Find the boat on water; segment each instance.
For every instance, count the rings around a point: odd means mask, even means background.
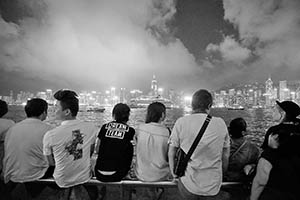
[[[166,107],[167,109],[171,109],[176,107],[171,100],[164,98],[163,98],[159,96],[148,96],[145,95],[138,98],[132,99],[131,98],[129,105],[130,108],[145,108],[150,104],[154,102],[159,102],[163,103]]]
[[[105,108],[97,107],[93,107],[89,108],[85,111],[88,112],[104,112],[105,110]]]
[[[244,110],[245,108],[241,106],[235,106],[231,107],[227,107],[228,110]]]
[[[92,105],[80,105],[79,111],[82,112],[104,112],[105,110],[105,108],[101,106],[97,106],[96,104],[96,106]]]

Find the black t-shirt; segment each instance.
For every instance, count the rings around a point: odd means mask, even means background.
[[[300,156],[293,153],[287,154],[287,152],[281,152],[281,151],[269,148],[266,148],[262,154],[261,157],[267,160],[272,164],[272,168],[270,172],[268,181],[266,186],[266,190],[263,195],[270,195],[272,194],[264,194],[272,191],[277,191],[284,195],[286,199],[300,199]]]
[[[104,171],[110,171],[129,170],[131,163],[133,155],[133,146],[131,142],[133,139],[135,133],[134,129],[126,124],[122,123],[118,123],[114,121],[103,125],[98,135],[100,142],[99,151],[96,165],[96,169]]]
[[[294,122],[292,122],[280,123],[280,124],[270,127],[267,131],[265,135],[264,141],[262,145],[262,148],[265,149],[268,147],[268,139],[269,135],[275,132],[280,132],[278,131],[283,130],[288,133],[300,133],[300,124],[298,120]]]

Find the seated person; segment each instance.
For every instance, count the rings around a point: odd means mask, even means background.
[[[4,156],[4,141],[6,133],[9,128],[15,124],[15,122],[11,120],[3,118],[8,112],[8,106],[6,102],[1,100],[0,101],[0,175],[2,171],[3,158]]]
[[[300,144],[300,133],[291,132],[286,129],[277,129],[268,135],[268,144],[269,148],[266,148],[263,152],[259,160],[257,168],[257,172],[253,181],[250,199],[253,200],[296,200],[300,199],[300,170],[300,152],[299,148]]]
[[[119,103],[114,106],[112,113],[113,119],[115,120],[103,125],[98,135],[98,142],[97,146],[98,150],[98,157],[96,163],[95,170],[95,174],[97,179],[103,182],[117,182],[122,180],[127,174],[130,169],[133,156],[133,146],[131,142],[133,139],[135,132],[133,128],[127,125],[129,118],[130,113],[130,109],[127,104]]]
[[[242,118],[235,118],[230,123],[229,130],[229,134],[231,138],[229,163],[228,170],[223,178],[228,181],[247,181],[247,173],[249,173],[249,168],[254,169],[257,163],[259,156],[259,150],[257,146],[249,141],[244,136],[246,132],[247,125],[245,120]],[[247,171],[245,174],[244,167]]]
[[[53,127],[43,122],[47,116],[48,105],[46,101],[35,97],[34,99],[28,100],[25,107],[26,119],[18,123],[9,129],[5,138],[5,154],[3,164],[4,181],[7,183],[11,182],[7,185],[11,185],[9,191],[12,191],[16,184],[14,183],[26,183],[25,185],[33,198],[40,193],[43,187],[39,188],[34,186],[34,183],[29,183],[45,176],[48,169],[50,170],[47,159],[43,154],[43,138],[47,131],[51,130]]]
[[[136,138],[137,142],[136,151],[136,162],[135,171],[136,175],[140,180],[145,181],[157,181],[166,180],[171,175],[168,162],[168,145],[169,131],[162,123],[166,116],[166,108],[163,103],[158,102],[154,102],[149,105],[147,109],[146,122],[147,123],[139,125],[136,131]]]
[[[57,100],[56,107],[56,118],[62,121],[61,125],[46,133],[43,140],[43,146],[44,154],[48,159],[50,165],[55,165],[55,168],[53,176],[57,185],[61,188],[67,188],[88,182],[92,176],[91,169],[91,156],[93,151],[97,133],[99,129],[92,122],[86,122],[76,119],[79,108],[79,101],[75,92],[68,90],[59,90],[54,94],[54,98]]]

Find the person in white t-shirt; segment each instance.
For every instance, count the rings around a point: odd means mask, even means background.
[[[230,150],[230,141],[226,125],[223,119],[216,117],[212,117],[212,118],[198,145],[192,155],[185,171],[185,175],[179,178],[178,187],[180,193],[183,199],[193,200],[194,199],[229,199],[229,194],[224,192],[220,192],[220,189],[222,181],[222,171],[226,171],[228,165],[228,161]],[[174,172],[174,160],[177,149],[180,148],[186,153],[188,152],[206,118],[209,113],[212,103],[212,95],[206,90],[201,89],[194,93],[192,100],[192,104],[193,114],[179,118],[176,122],[172,131],[169,141],[169,161],[171,173],[173,174],[174,178],[177,178]]]
[[[59,90],[54,94],[54,98],[57,100],[56,109],[56,118],[62,121],[61,125],[46,133],[43,140],[43,147],[44,155],[46,155],[50,164],[55,166],[55,168],[53,176],[57,185],[61,188],[67,188],[88,182],[92,176],[91,169],[91,156],[94,150],[94,146],[98,129],[93,123],[80,121],[76,119],[79,108],[79,103],[77,95],[74,91],[66,90]]]
[[[8,106],[6,102],[2,100],[0,100],[0,175],[2,171],[4,152],[4,141],[6,134],[7,130],[12,126],[16,123],[15,122],[9,119],[2,118],[8,113]]]
[[[46,158],[43,154],[43,138],[45,133],[53,128],[52,126],[43,122],[47,116],[48,103],[44,100],[39,98],[34,98],[27,101],[25,108],[25,111],[27,118],[11,127],[6,134],[4,146],[4,151],[5,153],[3,161],[3,168],[4,180],[7,185],[7,192],[10,193],[17,183],[25,183],[25,187],[32,197],[36,196],[42,191],[44,187],[39,187],[39,185],[32,182],[45,176],[50,169]]]

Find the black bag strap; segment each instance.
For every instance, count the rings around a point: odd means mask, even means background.
[[[213,116],[208,115],[207,116],[197,136],[189,150],[186,156],[183,161],[185,163],[187,163],[189,160],[194,151],[195,150],[203,135],[212,117]]]

